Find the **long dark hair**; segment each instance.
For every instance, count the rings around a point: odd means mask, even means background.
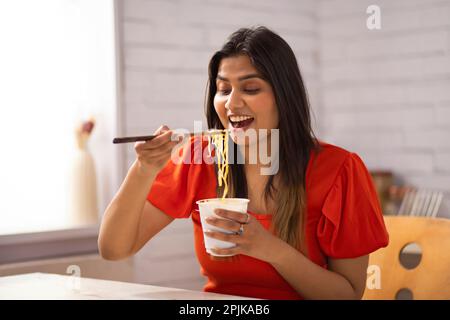
[[[272,226],[278,236],[289,244],[304,251],[303,242],[303,231],[306,208],[306,198],[305,181],[306,171],[311,150],[319,148],[312,129],[309,103],[306,90],[299,69],[295,55],[289,45],[277,34],[265,27],[260,26],[255,28],[241,28],[232,34],[222,48],[213,55],[210,61],[208,71],[209,77],[206,95],[206,115],[209,129],[224,129],[214,107],[214,97],[217,91],[216,80],[220,63],[223,58],[247,54],[252,64],[272,87],[279,116],[279,185],[276,191],[274,187],[274,175],[270,176],[265,186],[264,197],[266,201],[270,198],[275,200],[277,207],[272,219]],[[233,161],[229,168],[228,180],[230,197],[248,197],[247,183],[243,165]],[[237,146],[233,143],[235,150]]]

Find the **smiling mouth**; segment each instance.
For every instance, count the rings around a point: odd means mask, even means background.
[[[233,128],[243,128],[248,126],[253,122],[254,118],[241,119],[233,121],[229,118],[229,121]]]

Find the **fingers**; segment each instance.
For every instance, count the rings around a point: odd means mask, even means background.
[[[156,149],[167,143],[171,143],[176,144],[180,141],[178,137],[175,135],[173,130],[170,130],[167,126],[163,126],[155,132],[156,137],[151,140],[146,142],[143,146],[147,149]]]
[[[234,261],[235,257],[233,256],[216,256],[209,254],[210,259],[214,261],[226,262],[230,262]],[[213,250],[215,249],[210,249]]]
[[[135,145],[135,150],[137,157],[138,161],[142,164],[146,165],[150,165],[154,167],[159,170],[163,167],[171,157],[172,152],[179,152],[178,148],[182,146],[181,139],[183,137],[178,137],[178,135],[174,135],[174,132],[167,127],[168,126],[163,125],[156,130],[154,134],[156,137],[151,140],[144,142],[137,142]],[[174,139],[177,137],[179,139]]]
[[[143,142],[136,142],[135,147],[135,151],[152,150],[157,149],[164,145],[170,142],[173,146],[174,145],[178,143],[178,140],[176,140],[172,141],[172,136],[173,132],[172,130],[168,130],[158,134],[156,137],[151,140]]]
[[[167,143],[166,145],[162,146],[158,149],[147,149],[143,150],[137,149],[136,151],[138,160],[147,163],[159,162],[160,161],[167,160],[170,158],[172,150],[172,149],[176,146],[171,143]]]
[[[178,144],[183,140],[183,136],[178,135],[180,134],[175,134],[173,130],[170,130],[168,126],[162,125],[153,133],[156,137],[151,140],[143,142],[141,141],[135,143],[135,150],[138,154],[148,150],[159,150],[163,147],[168,146],[163,152],[173,148],[174,146]]]
[[[223,209],[215,209],[215,214],[221,217],[236,221],[240,224],[245,224],[249,223],[252,218],[248,213],[244,213],[240,212],[227,210]]]
[[[218,248],[213,248],[209,250],[211,250],[216,254],[220,255],[224,255],[233,256],[241,253],[241,248],[238,246],[234,246],[236,247],[224,249]],[[224,257],[230,259],[232,262],[232,257]],[[213,257],[215,256],[210,256]],[[216,258],[218,258],[217,256]]]
[[[142,148],[144,149],[138,148],[136,151],[137,153],[142,155],[143,156],[150,158],[158,157],[162,155],[166,155],[171,153],[173,148],[178,144],[175,140],[174,142],[170,142],[166,143],[155,149],[151,148],[149,149]]]
[[[213,238],[219,240],[235,243],[237,244],[242,243],[242,237],[238,235],[234,234],[227,234],[219,231],[215,231],[209,230],[208,231],[204,231],[205,235],[211,238]]]
[[[154,133],[154,135],[158,135],[167,131],[170,130],[168,126],[166,125],[161,125]]]
[[[211,225],[224,229],[234,232],[239,232],[240,227],[240,223],[233,220],[223,219],[212,217],[208,217],[207,219],[206,217],[206,222]]]

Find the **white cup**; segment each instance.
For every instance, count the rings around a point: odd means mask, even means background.
[[[220,218],[225,220],[225,218],[217,216],[214,212],[215,209],[223,209],[245,213],[247,213],[247,208],[249,199],[235,198],[227,198],[223,199],[219,198],[208,199],[200,200],[196,202],[198,204],[202,227],[203,231],[217,231],[229,234],[233,234],[235,232],[230,231],[211,225],[206,222],[206,218],[212,216]],[[214,238],[209,237],[203,233],[204,237],[205,249],[210,255],[217,256],[232,256],[230,255],[220,255],[212,252],[211,249],[214,248],[233,248],[236,244],[231,242],[219,240]]]

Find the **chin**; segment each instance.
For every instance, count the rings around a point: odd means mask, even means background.
[[[234,143],[240,146],[249,146],[256,145],[258,141],[258,130],[250,127],[244,130],[240,129],[236,129],[230,126],[229,128],[230,130],[230,136]]]

